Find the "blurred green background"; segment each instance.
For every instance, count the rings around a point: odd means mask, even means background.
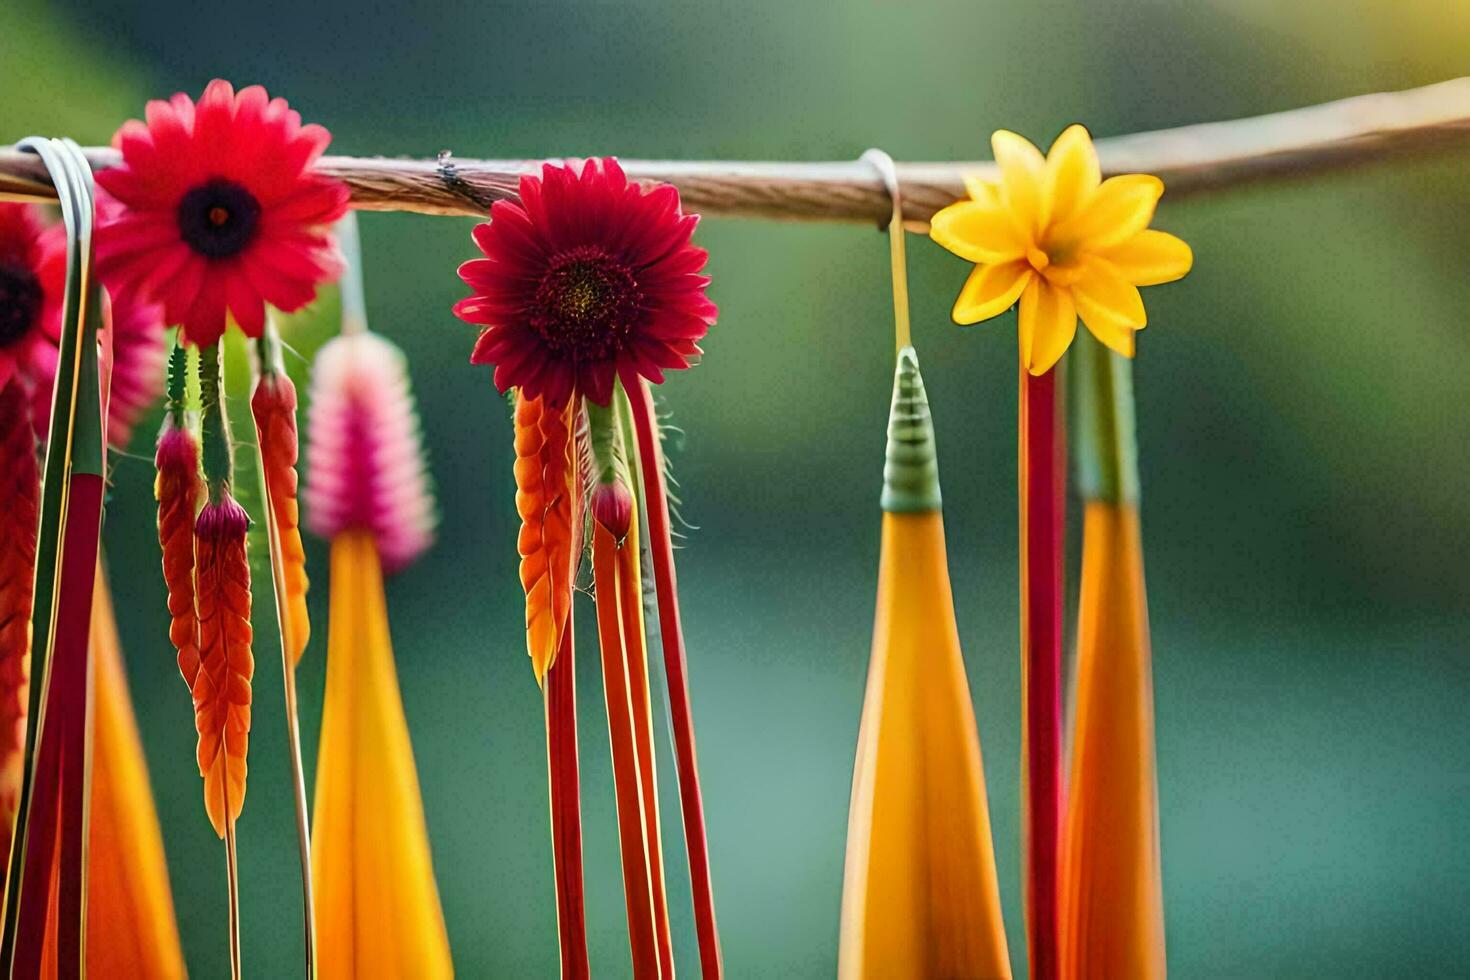
[[[1470,819],[1470,494],[1469,165],[1461,155],[1161,205],[1157,224],[1193,243],[1197,268],[1183,284],[1152,290],[1137,370],[1156,685],[1169,963],[1180,978],[1456,976],[1470,959]],[[1246,115],[1470,74],[1470,6],[1381,0],[1062,0],[1048,3],[526,2],[184,4],[175,0],[7,0],[0,32],[0,144],[37,132],[100,144],[149,97],[199,91],[213,75],[263,84],[333,130],[335,153],[846,160],[877,144],[899,159],[982,158],[997,126],[1046,142],[1073,120],[1099,136]],[[891,372],[891,320],[885,239],[869,228],[708,220],[700,229],[722,314],[699,369],[671,379],[662,392],[685,436],[673,456],[693,531],[679,559],[717,902],[731,977],[830,977],[834,974],[849,781],[869,644],[879,525],[876,503]],[[445,912],[458,970],[465,976],[553,976],[557,965],[540,702],[521,642],[509,421],[485,371],[466,364],[474,331],[451,316],[457,263],[472,255],[469,220],[369,213],[362,219],[371,324],[408,351],[442,510],[441,544],[390,584],[390,613]],[[968,268],[925,240],[910,240],[914,320],[940,437],[953,582],[980,727],[1014,964],[1024,971],[1019,852],[1014,317],[962,331],[946,315]],[[202,810],[188,697],[174,668],[153,531],[147,422],[131,456],[118,458],[105,538],[188,961],[197,977],[226,975],[224,857]],[[298,886],[277,658],[259,645],[250,793],[240,827],[245,968],[253,976],[292,976],[300,961]],[[588,919],[596,975],[628,971],[601,691],[591,630],[580,637]],[[324,546],[310,541],[315,638],[299,675],[310,772],[323,689],[327,585]],[[663,783],[680,970],[696,969],[671,774]]]

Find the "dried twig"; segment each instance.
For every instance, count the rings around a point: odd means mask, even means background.
[[[1470,143],[1470,81],[1469,77],[1400,92],[1373,94],[1257,117],[1102,139],[1097,144],[1106,173],[1148,172],[1163,178],[1171,198],[1263,179],[1295,177]],[[637,180],[670,182],[679,188],[685,208],[709,215],[775,219],[883,222],[891,205],[876,170],[867,162],[728,162],[624,160],[624,168]],[[325,157],[318,167],[349,184],[357,209],[480,216],[494,200],[514,196],[518,177],[537,162],[458,159],[442,152],[436,160]],[[993,170],[991,162],[897,163],[906,222],[921,227],[937,209],[964,195],[962,176]],[[32,155],[0,149],[0,199],[55,199],[44,169]],[[94,169],[117,164],[117,152],[106,147],[85,151]]]

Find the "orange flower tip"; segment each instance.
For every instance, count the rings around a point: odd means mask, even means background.
[[[593,493],[591,503],[592,517],[620,543],[626,538],[630,529],[634,503],[632,494],[627,485],[619,479],[609,483],[600,483]]]
[[[228,541],[240,539],[246,535],[250,523],[248,515],[242,506],[226,493],[221,499],[206,504],[201,510],[196,520],[195,527],[196,537],[216,541]]]

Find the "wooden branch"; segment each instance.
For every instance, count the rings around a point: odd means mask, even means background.
[[[1470,81],[1470,76],[1403,92],[1374,94],[1268,115],[1097,140],[1105,174],[1146,172],[1163,178],[1171,198],[1267,179],[1299,177],[1385,159],[1470,145]],[[890,203],[876,171],[865,162],[716,162],[623,160],[628,175],[645,182],[668,182],[679,188],[686,209],[708,215],[772,219],[886,222]],[[456,159],[445,153],[437,160],[323,157],[318,169],[348,183],[355,209],[451,215],[483,215],[494,200],[515,196],[518,177],[539,162]],[[898,163],[906,223],[921,230],[935,211],[964,195],[962,176],[993,174],[993,162]],[[44,167],[32,155],[0,149],[0,199],[54,200]],[[117,165],[119,154],[108,147],[84,151],[95,169]]]

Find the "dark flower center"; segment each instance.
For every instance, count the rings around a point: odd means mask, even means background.
[[[0,261],[0,349],[8,348],[22,340],[35,324],[43,302],[43,292],[39,281],[33,272],[23,264]]]
[[[241,252],[253,239],[257,231],[261,210],[259,202],[246,188],[232,181],[215,178],[188,191],[180,201],[177,210],[177,220],[182,239],[199,254],[211,259],[229,258]]]
[[[530,322],[534,330],[553,351],[578,361],[607,360],[620,351],[634,330],[641,312],[642,295],[630,270],[597,246],[580,246],[555,256],[537,289],[530,313]]]

